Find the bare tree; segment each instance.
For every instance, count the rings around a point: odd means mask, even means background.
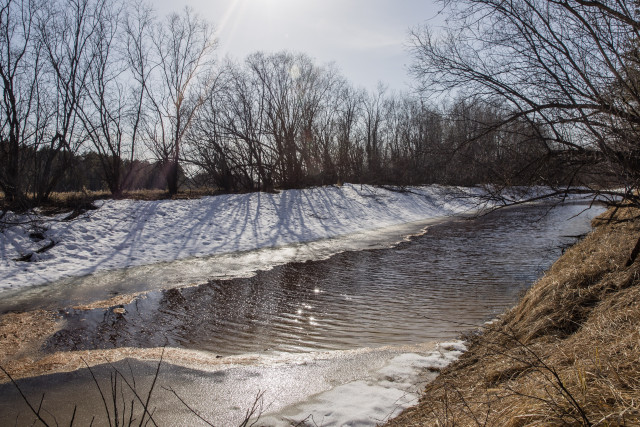
[[[268,55],[259,52],[249,56],[246,62],[249,72],[260,86],[261,103],[264,103],[265,113],[264,132],[275,152],[278,157],[274,166],[279,182],[286,188],[296,187],[302,178],[302,161],[299,137],[302,125],[301,103],[297,90],[299,82],[303,72],[301,66],[309,65],[298,61],[295,56],[284,52],[272,55]]]
[[[381,170],[384,152],[383,139],[381,134],[383,122],[385,118],[384,110],[385,106],[385,96],[386,88],[381,82],[375,91],[373,91],[364,98],[364,123],[365,145],[367,176],[367,182],[380,177]]]
[[[1,44],[0,71],[3,86],[2,123],[0,130],[0,160],[1,164],[0,185],[9,203],[26,206],[28,193],[35,194],[35,204],[45,201],[65,174],[69,163],[84,141],[78,121],[78,113],[86,95],[86,85],[93,58],[90,46],[106,4],[106,0],[62,0],[43,2],[36,0],[5,0],[0,9]]]
[[[43,5],[36,0],[5,0],[0,3],[0,78],[2,82],[3,95],[0,107],[0,189],[4,192],[6,201],[15,208],[26,208],[26,194],[28,183],[27,172],[30,168],[30,163],[37,147],[32,145],[37,136],[42,134],[44,105],[40,104],[39,82],[43,73],[42,64],[42,45],[37,41],[36,10]]]
[[[112,1],[109,6],[100,10],[101,15],[97,21],[97,27],[90,41],[92,58],[87,85],[87,102],[80,105],[80,118],[83,124],[86,135],[98,153],[107,184],[112,194],[117,197],[121,194],[122,164],[122,157],[126,135],[125,123],[127,112],[127,98],[128,86],[125,80],[126,63],[118,50],[119,41],[118,36],[121,30],[121,17],[123,5]]]
[[[517,0],[505,2],[498,0],[443,0],[442,5],[449,14],[449,29],[436,32],[426,27],[414,31],[412,37],[415,62],[412,71],[422,84],[421,89],[427,94],[455,93],[472,95],[475,101],[500,111],[501,120],[479,130],[475,135],[485,135],[513,122],[527,123],[526,132],[537,133],[537,140],[546,143],[545,155],[550,162],[563,162],[564,176],[559,181],[564,187],[557,187],[549,193],[583,192],[612,196],[621,196],[637,205],[640,201],[637,190],[640,183],[640,152],[637,141],[640,122],[640,85],[637,77],[640,64],[637,46],[640,28],[636,3],[622,0]],[[612,190],[612,185],[624,187],[622,191]],[[523,144],[533,139],[522,138]]]
[[[151,30],[154,19],[150,7],[139,1],[127,6],[119,0],[109,0],[97,18],[95,31],[90,41],[91,61],[85,102],[80,105],[80,117],[87,138],[97,152],[108,188],[115,197],[120,196],[124,188],[130,184],[132,176],[140,125],[144,117],[144,103],[146,88],[151,70],[150,60],[151,38]]]
[[[300,71],[297,84],[297,94],[300,104],[300,112],[302,121],[300,132],[300,150],[306,183],[321,184],[327,178],[330,184],[334,182],[334,163],[332,158],[333,144],[334,96],[335,90],[343,84],[338,72],[334,65],[320,66],[316,65],[308,58],[300,57],[298,67]]]
[[[140,130],[145,117],[145,106],[144,102],[152,68],[150,61],[151,55],[151,32],[155,19],[151,7],[143,2],[143,0],[135,1],[126,11],[124,18],[125,38],[123,54],[128,65],[128,74],[132,82],[128,87],[130,94],[127,116],[130,142],[129,163],[129,167],[122,180],[122,185],[126,187],[132,185],[137,143],[140,137]]]
[[[44,76],[46,87],[54,95],[52,101],[52,117],[47,132],[48,141],[38,154],[42,157],[35,172],[35,192],[38,200],[46,200],[64,174],[72,157],[85,142],[79,118],[79,114],[87,93],[87,84],[90,78],[94,53],[91,41],[98,32],[104,12],[109,6],[108,0],[56,0],[46,2],[38,16],[38,31],[47,62]]]
[[[358,125],[363,111],[362,106],[364,95],[363,91],[354,89],[351,85],[346,85],[339,88],[337,96],[338,100],[336,123],[337,157],[335,161],[337,169],[338,180],[342,182],[346,182],[354,179],[362,174],[363,154],[358,134]]]
[[[265,131],[266,113],[265,88],[262,82],[239,64],[228,62],[222,67],[218,82],[201,111],[193,131],[189,136],[189,146],[194,149],[190,161],[204,169],[214,184],[227,191],[236,189],[269,191],[274,187],[274,167],[277,157]]]
[[[189,8],[185,8],[182,14],[170,14],[165,21],[158,24],[153,38],[153,42],[157,73],[152,85],[147,84],[146,89],[150,100],[152,115],[147,127],[147,138],[151,149],[165,168],[169,193],[176,194],[178,190],[181,153],[181,148],[184,136],[191,125],[199,108],[204,104],[211,81],[211,74],[213,62],[213,52],[216,46],[212,27]]]

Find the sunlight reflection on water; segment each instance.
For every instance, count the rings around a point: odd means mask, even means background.
[[[53,309],[102,301],[118,295],[197,285],[213,279],[226,279],[250,277],[260,270],[266,270],[291,262],[303,262],[313,260],[324,260],[340,252],[372,249],[389,248],[413,234],[421,234],[426,226],[444,220],[444,218],[432,218],[427,220],[360,232],[328,239],[204,257],[188,258],[177,261],[132,267],[120,270],[100,271],[86,276],[69,278],[33,287],[24,287],[14,290],[5,290],[0,293],[0,313],[38,309]]]

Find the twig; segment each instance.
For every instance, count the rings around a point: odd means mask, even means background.
[[[4,367],[0,366],[0,370],[6,375],[17,390],[25,403],[27,404],[29,408],[36,417],[41,422],[47,427],[50,425],[40,416],[40,410],[36,411],[27,398],[17,383],[9,373]],[[44,394],[43,397],[44,400]]]

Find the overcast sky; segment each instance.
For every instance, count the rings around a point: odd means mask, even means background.
[[[390,89],[407,90],[410,80],[405,69],[412,59],[406,50],[408,29],[426,22],[436,24],[438,7],[433,0],[156,0],[152,2],[159,16],[181,11],[187,4],[216,26],[219,43],[218,55],[223,56],[228,54],[237,59],[243,59],[247,54],[257,51],[273,52],[284,50],[306,53],[320,63],[334,62],[346,77],[355,85],[373,89],[379,80],[387,84]]]

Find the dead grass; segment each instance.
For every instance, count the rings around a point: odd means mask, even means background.
[[[171,197],[167,191],[163,190],[140,190],[128,191],[124,193],[121,198],[126,199],[141,200],[154,201],[152,200],[177,199],[195,199],[207,196],[222,194],[219,190],[212,188],[199,188],[195,189],[183,190]]]
[[[525,295],[517,306],[503,315],[500,321],[487,327],[482,334],[472,338],[469,351],[427,387],[419,405],[406,411],[388,424],[394,426],[436,425],[447,426],[614,425],[640,425],[640,257],[628,266],[626,264],[640,234],[639,211],[624,208],[611,217],[611,211],[594,220],[595,229],[582,241],[567,251]]]
[[[42,214],[47,215],[53,215],[68,212],[81,212],[94,208],[93,203],[97,200],[114,198],[109,191],[80,191],[78,192],[56,192],[51,194],[48,201],[38,206]],[[172,197],[166,190],[136,190],[124,192],[118,199],[126,199],[152,201],[170,199],[196,199],[206,196],[222,194],[219,190],[212,188],[199,188],[195,189],[182,190]],[[28,200],[26,205],[15,206],[4,203],[4,194],[0,191],[0,208],[18,211],[20,212],[35,206],[34,195],[28,195]]]
[[[148,189],[125,191],[119,198],[123,199],[142,200],[152,201],[155,200],[162,200],[171,198],[176,199],[187,199],[198,198],[210,195],[220,194],[219,191],[213,188],[199,188],[195,189],[182,190],[172,197],[166,190]],[[82,191],[80,192],[68,192],[52,193],[51,198],[52,203],[72,203],[78,200],[90,200],[94,201],[100,199],[108,199],[113,197],[109,191]]]

